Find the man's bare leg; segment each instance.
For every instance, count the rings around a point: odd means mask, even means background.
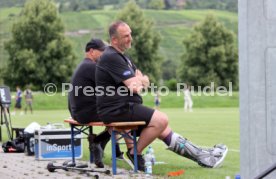
[[[155,110],[152,117],[150,122],[146,128],[141,131],[140,137],[137,144],[137,150],[138,154],[141,154],[144,148],[148,146],[151,143],[157,138],[161,135],[161,134],[167,127],[168,123],[168,119],[167,115],[157,110]],[[133,154],[133,149],[129,152],[132,154]]]
[[[180,135],[172,131],[170,127],[168,125],[167,128],[163,130],[164,131],[160,134],[159,139],[164,141],[165,144],[167,144],[169,150],[173,151],[175,153],[184,157],[192,160],[196,162],[200,165],[204,167],[213,168],[219,167],[222,163],[226,155],[228,150],[226,145],[220,144],[216,145],[213,147],[208,149],[204,149],[200,147],[199,147]]]

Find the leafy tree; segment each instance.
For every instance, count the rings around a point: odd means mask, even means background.
[[[173,78],[172,78],[169,80],[165,81],[165,86],[167,86],[170,90],[175,91],[177,90],[177,80]]]
[[[31,83],[36,89],[42,89],[43,85],[51,82],[59,85],[63,82],[67,82],[72,73],[72,69],[75,65],[75,56],[72,52],[72,48],[70,43],[64,36],[64,27],[58,15],[55,5],[48,0],[32,0],[27,2],[21,14],[19,21],[14,24],[12,30],[12,39],[5,44],[5,48],[8,52],[9,56],[7,67],[4,73],[4,80],[6,84],[13,86],[19,85],[24,86]]]
[[[160,10],[165,8],[165,5],[163,0],[150,0],[148,6],[149,9],[155,9]]]
[[[238,8],[238,1],[236,0],[187,0],[187,4],[186,8],[189,9],[214,9],[225,10],[235,12],[237,12]]]
[[[177,65],[173,60],[169,59],[167,60],[165,60],[162,64],[162,79],[167,80],[171,79],[176,77],[176,70],[174,69],[177,69]]]
[[[24,5],[25,1],[26,0],[0,0],[0,6],[1,8],[6,7],[16,7],[14,6],[22,7]]]
[[[180,10],[185,8],[186,4],[186,0],[164,0],[165,9],[180,9]]]
[[[158,50],[160,42],[160,37],[159,33],[153,30],[153,22],[145,18],[143,13],[141,9],[131,0],[118,15],[116,19],[126,22],[131,27],[133,40],[132,48],[128,52],[128,53],[135,63],[138,68],[145,74],[149,75],[150,79],[155,82],[159,79],[160,75],[160,68],[161,58],[158,54]]]
[[[195,86],[203,86],[210,85],[211,82],[215,82],[215,85],[222,85],[228,87],[228,82],[232,82],[234,88],[236,88],[238,84],[237,50],[234,43],[234,34],[217,21],[212,15],[208,15],[203,22],[196,26],[195,26],[193,31],[188,38],[184,40],[185,51],[182,57],[181,61],[182,65],[179,76],[185,82],[187,82]]]
[[[190,9],[215,9],[226,10],[236,12],[238,8],[237,4],[237,0],[135,0],[140,7],[144,9],[150,8],[156,9],[160,5],[165,7],[165,9],[181,9],[185,8]],[[106,5],[112,5],[116,8],[122,7],[122,4],[129,0],[55,0],[56,3],[60,4],[60,12],[67,11],[78,11],[90,9],[102,9]],[[18,6],[22,7],[26,0],[0,0],[0,7],[11,7]]]

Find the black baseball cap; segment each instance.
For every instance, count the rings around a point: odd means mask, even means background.
[[[86,45],[85,52],[88,52],[92,47],[92,49],[96,49],[102,51],[104,51],[106,47],[105,43],[101,40],[99,39],[91,39]]]

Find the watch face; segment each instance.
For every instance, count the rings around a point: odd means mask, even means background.
[[[9,87],[0,87],[0,104],[11,104],[11,100],[10,91]]]

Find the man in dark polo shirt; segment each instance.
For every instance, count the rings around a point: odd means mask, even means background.
[[[138,160],[138,170],[144,171],[144,160],[141,154],[144,148],[146,147],[157,138],[163,140],[170,150],[180,155],[190,159],[196,162],[203,167],[215,168],[221,165],[226,155],[228,150],[226,146],[222,144],[216,145],[213,148],[205,149],[198,147],[180,135],[172,131],[168,124],[168,119],[167,115],[157,110],[146,107],[142,105],[142,99],[139,95],[139,93],[143,88],[147,88],[149,84],[149,80],[147,76],[142,74],[125,54],[124,54],[127,49],[131,48],[132,37],[130,27],[124,22],[118,21],[111,24],[109,28],[109,31],[111,46],[107,47],[97,63],[96,72],[97,98],[97,103],[99,118],[105,123],[125,121],[145,121],[146,125],[139,129],[140,131],[140,137],[137,144]],[[128,158],[133,162],[133,148],[129,148],[127,154]]]
[[[95,77],[96,63],[97,59],[101,56],[105,48],[105,44],[99,39],[93,39],[86,44],[85,52],[85,59],[79,64],[72,77],[71,81],[72,89],[69,93],[69,110],[73,119],[74,119],[80,123],[85,124],[92,122],[100,121],[97,114],[96,103],[96,97],[93,91],[96,87],[95,82]],[[100,134],[97,137],[91,136],[91,149],[93,153],[96,165],[101,168],[104,167],[102,160],[103,151],[106,144],[110,139],[110,135],[106,129]],[[117,146],[116,144],[118,158],[121,154],[118,143]]]

